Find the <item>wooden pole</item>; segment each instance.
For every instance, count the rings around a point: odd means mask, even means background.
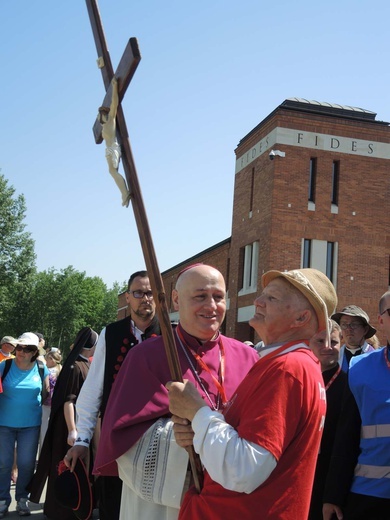
[[[139,183],[124,116],[120,103],[117,112],[116,127],[118,140],[121,146],[123,167],[128,187],[131,194],[131,200],[144,258],[156,305],[156,310],[160,325],[170,372],[173,381],[183,381],[181,368],[171,325],[164,287],[159,269]],[[108,90],[114,73],[106,43],[99,11],[96,0],[86,0],[87,7],[97,50],[99,61],[104,66],[100,67],[106,91]],[[201,491],[203,474],[199,458],[191,447],[188,451],[195,485],[198,492]],[[133,37],[130,41],[132,45],[134,55],[140,57],[137,40]],[[120,100],[124,93],[123,85],[119,84]]]

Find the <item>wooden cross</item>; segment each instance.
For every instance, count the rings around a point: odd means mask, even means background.
[[[122,161],[128,187],[131,194],[131,200],[147,271],[150,280],[163,339],[172,381],[183,381],[181,368],[171,325],[164,287],[158,265],[139,183],[131,148],[124,115],[120,103],[131,80],[141,58],[136,38],[131,38],[127,45],[115,75],[118,82],[119,105],[117,110],[116,125],[117,139],[121,146]],[[96,0],[86,0],[87,7],[98,56],[98,64],[101,71],[106,91],[103,106],[110,106],[112,94],[111,83],[114,73],[104,34],[99,11]],[[200,461],[192,447],[188,450],[195,486],[199,492],[202,485],[202,471]],[[101,125],[95,122],[94,128],[95,142],[102,143]]]
[[[115,76],[118,81],[118,88],[119,102],[121,102],[141,59],[137,39],[135,38],[130,38],[116,71]],[[98,66],[101,70],[106,90],[106,95],[103,101],[102,106],[109,109],[112,97],[112,88],[111,81],[114,75],[108,49],[104,48],[98,53]],[[93,128],[96,143],[99,144],[103,141],[101,123],[97,120]],[[122,110],[119,104],[118,109],[117,118]]]

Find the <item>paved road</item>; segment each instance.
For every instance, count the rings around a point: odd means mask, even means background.
[[[43,503],[39,504],[35,504],[30,502],[31,517],[35,520],[43,520],[46,518],[43,512]],[[11,493],[12,501],[9,508],[9,514],[4,518],[21,518],[16,511],[16,501],[14,500],[15,494],[15,487],[13,484],[11,487]],[[44,490],[42,497],[44,497],[46,491]]]
[[[36,503],[29,502],[31,512],[31,516],[27,518],[33,517],[34,520],[44,520],[48,518],[43,514],[43,506],[44,506],[43,502],[39,504],[34,504]],[[20,517],[16,511],[16,503],[14,499],[15,493],[15,487],[13,484],[11,487],[11,493],[12,501],[9,508],[9,514],[4,519],[20,518],[24,517]],[[92,518],[98,520],[99,518],[98,510],[94,510]],[[46,492],[46,485],[42,494],[41,500],[45,500],[44,499]],[[76,515],[74,519],[76,520]]]
[[[30,519],[32,517],[36,520],[43,520],[47,517],[43,514],[43,503],[41,504],[36,504],[30,503],[30,507],[31,513]],[[16,504],[14,501],[9,508],[9,514],[4,518],[21,518],[16,511]]]

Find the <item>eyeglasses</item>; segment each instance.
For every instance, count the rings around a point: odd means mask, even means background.
[[[386,311],[388,315],[390,318],[390,308],[386,309],[380,314],[382,315],[386,313]]]
[[[346,330],[349,328],[353,330],[355,330],[359,328],[365,326],[361,323],[359,322],[353,322],[349,323],[340,323],[340,326],[342,330]]]
[[[24,347],[21,345],[17,345],[15,348],[15,350],[20,352],[22,351],[26,353],[31,353],[37,350],[35,347],[32,347],[28,346]]]
[[[145,295],[148,299],[152,299],[153,298],[153,294],[151,290],[147,291],[136,290],[134,291],[128,291],[128,293],[133,295],[133,297],[137,299],[142,299]]]

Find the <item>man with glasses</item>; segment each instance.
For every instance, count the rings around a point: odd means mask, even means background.
[[[379,326],[387,338],[387,346],[369,353],[352,358],[349,371],[347,393],[344,400],[338,429],[324,496],[323,519],[329,520],[333,518],[351,520],[388,520],[390,516],[390,480],[389,476],[390,458],[390,401],[389,397],[390,381],[390,291],[386,291],[380,299],[378,320]]]
[[[358,355],[373,351],[375,349],[364,340],[372,337],[376,333],[376,329],[369,324],[369,318],[366,312],[356,305],[349,305],[333,315],[332,319],[338,323],[342,330],[342,337],[345,342],[340,351],[340,365],[344,372],[348,372],[351,358]]]
[[[126,299],[130,313],[126,318],[110,324],[102,330],[96,348],[93,361],[86,380],[79,395],[77,402],[77,437],[73,447],[69,450],[65,460],[68,465],[79,457],[85,459],[96,427],[99,413],[103,422],[106,407],[113,383],[129,350],[149,337],[160,335],[160,328],[155,311],[156,306],[154,301],[149,279],[146,271],[137,271],[130,276]],[[117,477],[99,477],[97,491],[99,506],[100,520],[115,520],[119,518],[119,513],[122,481]]]

